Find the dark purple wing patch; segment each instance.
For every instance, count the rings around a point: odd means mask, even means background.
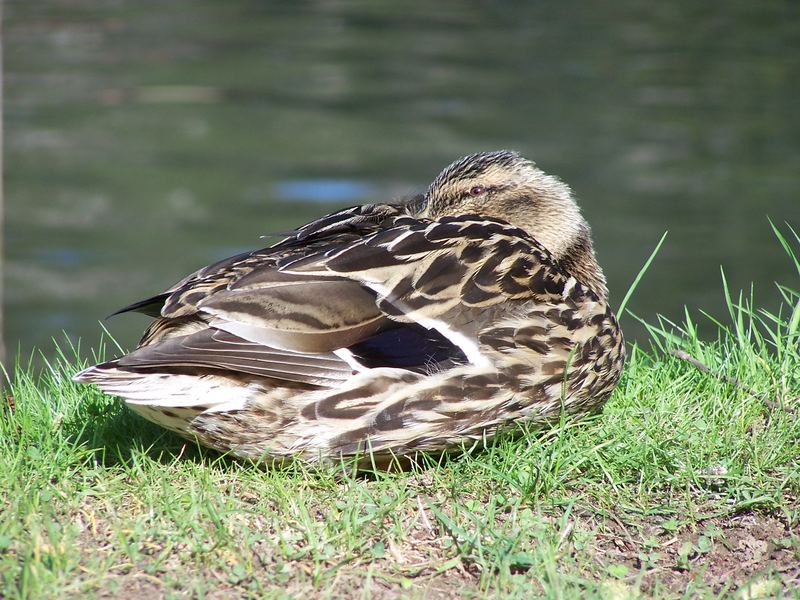
[[[388,367],[400,368],[417,372],[424,372],[439,363],[447,362],[458,364],[465,364],[469,361],[460,349],[435,330],[429,330],[417,324],[408,324],[381,332],[348,348],[359,363],[369,368]]]

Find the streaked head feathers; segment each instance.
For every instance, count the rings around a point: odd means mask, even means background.
[[[600,295],[605,296],[607,292],[604,278],[595,257],[589,227],[582,215],[569,186],[556,177],[547,174],[516,152],[507,150],[470,154],[452,163],[437,176],[427,190],[424,199],[419,204],[418,215],[428,218],[469,214],[479,214],[504,220],[527,232],[548,249],[557,260],[565,261],[578,271],[577,275],[593,286]]]

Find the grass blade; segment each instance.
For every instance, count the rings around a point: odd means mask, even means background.
[[[643,266],[638,273],[625,295],[620,305],[617,313],[620,319],[621,319],[625,311],[626,306],[647,270],[648,270],[651,264],[667,237],[668,231],[665,231],[661,238]]]

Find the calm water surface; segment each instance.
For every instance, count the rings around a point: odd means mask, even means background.
[[[758,300],[775,307],[774,281],[800,288],[800,282],[774,238],[766,217],[800,227],[800,11],[796,2],[727,2],[724,11],[688,0],[657,4],[626,1],[604,4],[451,1],[392,3],[346,0],[308,2],[7,0],[5,34],[6,215],[4,279],[5,340],[12,353],[39,348],[51,355],[53,337],[81,338],[84,350],[99,343],[99,319],[122,305],[160,291],[196,267],[241,250],[264,245],[261,234],[284,230],[337,207],[418,192],[453,158],[478,150],[515,148],[572,185],[593,228],[599,255],[617,303],[663,231],[669,239],[630,307],[647,320],[659,313],[679,319],[684,305],[722,314],[721,265],[735,288],[755,282]],[[148,319],[128,314],[108,323],[124,347],[133,344]],[[623,324],[630,338],[643,335],[631,319]]]

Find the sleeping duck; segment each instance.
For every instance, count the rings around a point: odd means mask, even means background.
[[[313,462],[357,455],[402,456],[422,451],[440,451],[491,436],[501,427],[523,421],[542,424],[563,414],[584,413],[602,405],[616,385],[626,358],[622,334],[608,302],[604,276],[595,258],[589,229],[568,187],[513,151],[498,151],[468,155],[442,170],[424,194],[403,203],[362,205],[334,212],[301,227],[270,247],[237,255],[195,272],[162,293],[124,308],[155,317],[135,350],[121,357],[80,371],[74,378],[123,399],[138,414],[181,435],[218,450],[249,459],[272,461],[290,456]]]

